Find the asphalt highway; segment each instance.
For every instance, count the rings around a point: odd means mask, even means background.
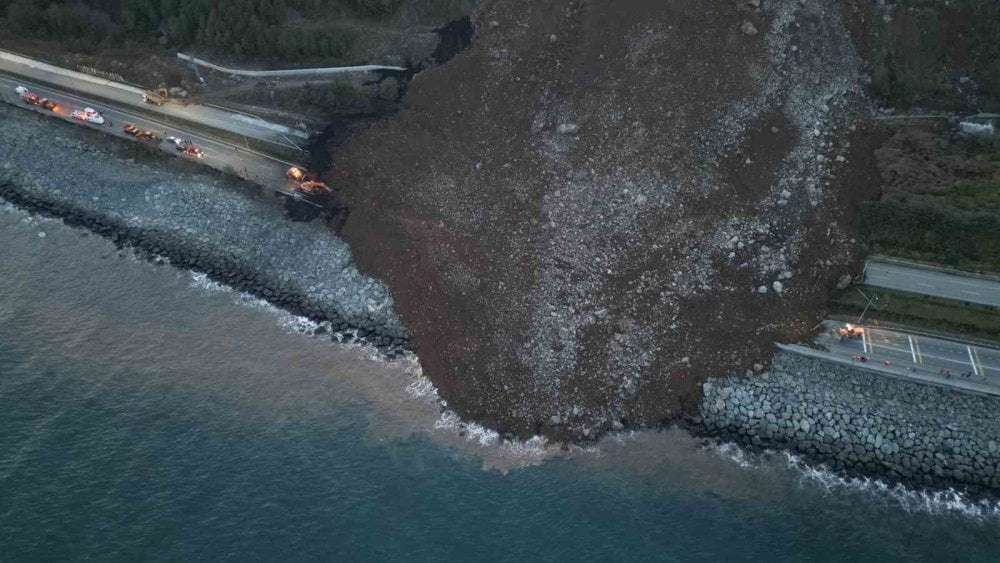
[[[46,115],[61,118],[72,123],[142,143],[149,144],[178,157],[195,160],[199,163],[220,170],[232,170],[243,178],[269,189],[289,193],[295,184],[285,178],[285,172],[290,164],[252,151],[215,140],[179,127],[153,120],[147,116],[133,113],[127,109],[110,107],[70,94],[0,75],[0,100]],[[14,92],[17,85],[22,85],[41,97],[48,97],[59,105],[54,112],[25,102]],[[184,155],[177,151],[174,145],[165,139],[169,136],[190,140],[205,152],[203,158]],[[90,107],[99,111],[105,118],[104,125],[95,125],[70,118],[71,111]],[[160,141],[138,140],[124,133],[123,128],[127,123],[154,132]]]
[[[864,282],[869,285],[985,305],[1000,306],[1000,282],[988,279],[917,266],[872,259],[866,263]]]
[[[845,323],[827,320],[824,324],[824,331],[814,342],[825,348],[832,354],[845,358],[867,357],[875,365],[887,365],[922,374],[931,374],[945,379],[944,370],[951,373],[951,378],[978,382],[1000,390],[1000,349],[959,341],[873,327],[864,326],[864,334],[859,338],[839,338],[837,331]]]
[[[247,137],[271,142],[282,146],[299,149],[309,137],[307,132],[268,122],[256,117],[211,106],[167,102],[160,107],[142,101],[143,89],[59,67],[0,50],[0,71],[30,81],[42,82],[57,87],[113,101],[118,108],[125,110],[129,108],[140,108],[147,112],[154,112],[160,115],[158,121],[169,122],[170,118],[180,118]]]

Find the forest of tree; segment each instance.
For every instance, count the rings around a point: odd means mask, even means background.
[[[72,50],[88,52],[101,48],[165,44],[176,48],[197,47],[238,59],[281,60],[334,59],[342,57],[350,48],[354,37],[343,29],[332,30],[312,29],[303,33],[298,24],[338,15],[363,18],[384,18],[392,15],[404,0],[10,0],[0,18],[0,27],[22,37],[57,40]]]

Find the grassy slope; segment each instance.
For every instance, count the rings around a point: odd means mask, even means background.
[[[867,303],[859,290],[873,299],[878,309],[869,308],[864,318],[905,325],[941,333],[959,333],[983,339],[1000,340],[1000,316],[995,309],[983,306],[968,305],[955,301],[866,286],[860,286],[838,291],[830,297],[830,314],[854,319],[861,314]]]
[[[978,85],[977,104],[983,111],[1000,111],[1000,4],[992,0],[914,0],[900,4],[890,12],[873,14],[871,26],[871,57],[872,93],[887,105],[899,108],[920,107],[935,109],[956,109],[963,104],[959,90],[961,76],[969,77]]]

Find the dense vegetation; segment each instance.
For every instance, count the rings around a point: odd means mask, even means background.
[[[994,0],[916,0],[897,4],[892,10],[874,19],[872,34],[872,52],[871,56],[872,92],[886,103],[899,108],[921,106],[933,109],[956,109],[971,105],[986,111],[1000,111],[1000,4]],[[962,81],[963,76],[972,80],[968,83]]]
[[[1000,272],[1000,181],[960,181],[947,190],[934,192],[915,192],[901,191],[888,194],[879,201],[864,204],[863,209],[865,236],[875,251],[912,259],[949,264],[963,269]]]
[[[71,50],[87,52],[102,48],[153,45],[168,45],[174,47],[197,47],[238,59],[281,60],[340,59],[348,52],[357,32],[350,26],[320,25],[324,22],[348,19],[384,19],[396,12],[403,0],[10,0],[0,15],[0,26],[23,37],[59,40]]]

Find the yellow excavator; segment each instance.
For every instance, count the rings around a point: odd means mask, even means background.
[[[161,106],[169,99],[169,90],[165,87],[162,86],[154,90],[147,90],[143,93],[142,98],[145,103],[149,103]]]

